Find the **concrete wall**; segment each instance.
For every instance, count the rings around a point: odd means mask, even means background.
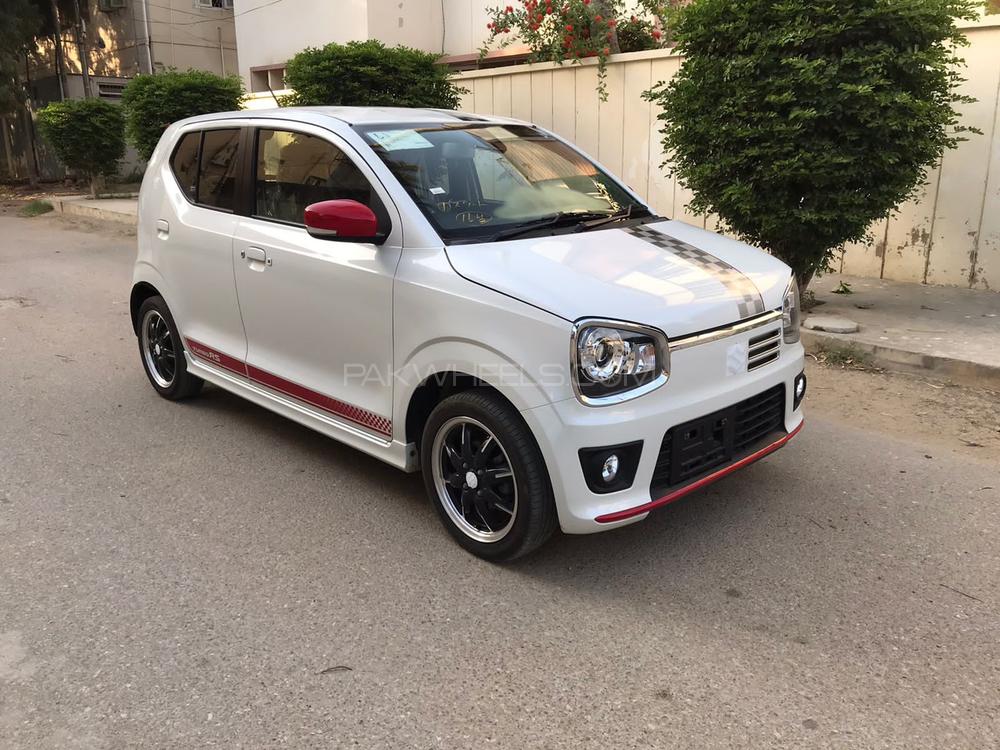
[[[968,63],[963,90],[979,100],[962,108],[962,123],[980,128],[984,135],[971,137],[957,149],[946,154],[916,200],[901,206],[897,215],[872,227],[874,242],[847,246],[836,261],[844,273],[926,283],[1000,289],[1000,121],[997,114],[1000,82],[1000,15],[967,26],[970,46],[961,51]],[[681,59],[665,50],[616,55],[607,69],[608,100],[602,103],[597,96],[597,64],[515,66],[462,73],[458,78],[469,91],[461,107],[470,112],[513,116],[538,123],[576,143],[645,197],[659,213],[715,230],[716,219],[690,213],[685,206],[692,196],[659,166],[663,160],[654,107],[640,97],[655,82],[670,79],[680,67]]]
[[[235,28],[240,50],[240,73],[249,91],[254,89],[250,74],[250,68],[282,64],[305,48],[357,40],[378,39],[390,46],[401,44],[429,51],[440,51],[442,46],[442,17],[440,0],[285,0],[273,5],[270,0],[236,0]]]
[[[152,55],[155,68],[199,69],[222,75],[235,75],[239,72],[237,54],[234,15],[233,9],[211,8],[200,8],[191,0],[148,0]]]
[[[239,50],[239,73],[250,90],[250,68],[284,63],[296,53],[307,47],[367,38],[368,13],[367,0],[284,0],[276,4],[269,0],[235,0],[235,27]]]
[[[444,41],[441,9],[443,4],[438,0],[368,0],[368,25],[367,38],[381,40],[388,45],[403,45],[427,51],[440,52]],[[444,6],[448,4],[449,0],[445,0]]]

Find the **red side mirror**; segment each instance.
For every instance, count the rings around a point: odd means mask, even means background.
[[[377,217],[370,208],[354,200],[339,199],[318,202],[310,205],[304,210],[304,220],[309,234],[318,238],[345,241],[359,241],[378,243],[386,238],[379,234]]]

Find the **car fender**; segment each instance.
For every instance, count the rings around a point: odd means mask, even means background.
[[[534,408],[550,401],[542,384],[537,377],[520,365],[516,359],[481,341],[459,338],[443,338],[429,341],[415,351],[394,370],[395,408],[397,415],[404,417],[413,394],[429,377],[455,374],[473,377],[498,391],[519,411]],[[563,377],[553,369],[550,375],[554,379]]]

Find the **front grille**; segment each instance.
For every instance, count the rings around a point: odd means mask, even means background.
[[[782,329],[778,328],[751,338],[749,341],[747,370],[752,371],[775,361],[779,358],[780,352]]]
[[[687,484],[720,467],[745,458],[768,442],[776,432],[784,432],[785,389],[782,383],[755,396],[706,416],[671,428],[664,436],[651,481],[651,497],[659,498],[665,491]]]

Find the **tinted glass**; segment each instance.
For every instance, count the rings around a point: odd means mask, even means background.
[[[359,128],[376,153],[384,161],[446,241],[480,241],[506,229],[560,215],[613,215],[628,209],[645,209],[617,182],[572,147],[531,127],[514,125],[412,126],[394,125]]]
[[[240,131],[237,129],[205,130],[201,149],[200,168],[196,202],[205,205],[230,210],[234,209],[235,180],[237,161],[236,157]]]
[[[196,199],[196,192],[198,157],[201,135],[201,131],[188,133],[182,137],[176,148],[171,161],[171,167],[180,186],[188,198],[192,201]]]
[[[381,206],[366,178],[342,151],[324,139],[304,134],[286,131],[262,130],[258,134],[255,197],[255,216],[302,224],[304,209],[310,204],[325,200],[351,199],[368,206],[379,216]]]

